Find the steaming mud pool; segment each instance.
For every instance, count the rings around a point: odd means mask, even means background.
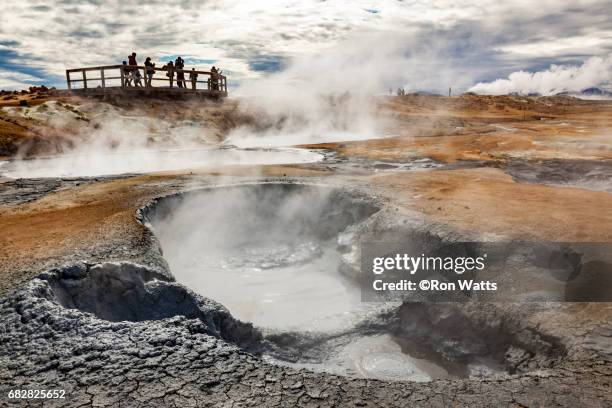
[[[215,300],[227,307],[234,317],[253,324],[275,339],[289,333],[297,338],[307,338],[318,346],[275,344],[263,353],[267,361],[277,364],[358,377],[397,380],[427,381],[438,378],[453,378],[474,374],[474,369],[492,371],[495,365],[481,362],[461,369],[437,363],[435,356],[413,356],[384,330],[365,330],[361,327],[380,314],[398,307],[396,303],[363,303],[356,275],[348,266],[355,257],[355,236],[379,209],[370,200],[331,188],[272,184],[267,185],[212,189],[177,197],[166,198],[157,204],[149,219],[172,271],[178,281],[202,295]]]
[[[169,150],[146,150],[98,153],[92,152],[7,161],[0,161],[0,175],[11,178],[76,177],[89,177],[124,174],[128,173],[133,174],[215,167],[227,165],[252,165],[306,163],[320,161],[322,156],[304,149],[286,148],[252,149],[225,148],[223,149],[191,149]]]

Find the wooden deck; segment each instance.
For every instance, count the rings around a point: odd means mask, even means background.
[[[150,96],[154,97],[171,96],[195,96],[215,98],[227,97],[227,79],[224,75],[207,71],[191,69],[180,70],[155,67],[154,72],[150,72],[150,78],[145,76],[146,68],[142,66],[111,65],[104,66],[70,69],[66,71],[67,88],[73,94],[93,96],[118,95]],[[179,74],[184,74],[184,80],[181,80],[183,87],[179,86],[178,79]],[[136,72],[140,73],[140,84],[135,84],[136,80]]]
[[[82,89],[84,88],[72,89],[68,91],[74,95],[91,96],[118,95],[143,96],[151,97],[160,96],[183,96],[187,97],[192,96],[218,98],[227,96],[227,92],[203,89],[198,89],[194,90],[174,87],[124,87],[118,86],[108,87],[101,87]]]

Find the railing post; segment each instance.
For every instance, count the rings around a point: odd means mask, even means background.
[[[101,85],[104,90],[105,87],[105,71],[102,67],[101,72]]]
[[[70,73],[67,69],[66,71],[66,75],[67,85],[68,90],[71,90],[71,84]]]
[[[125,77],[124,68],[122,65],[120,68],[121,84],[121,88],[124,89],[125,87]]]
[[[84,89],[87,89],[87,82],[86,71],[84,70],[82,71],[83,83]]]

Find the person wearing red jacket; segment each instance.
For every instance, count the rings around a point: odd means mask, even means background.
[[[138,55],[134,52],[131,52],[133,53],[129,56],[128,57],[128,65],[132,66],[136,66],[138,65],[136,59],[136,55]]]

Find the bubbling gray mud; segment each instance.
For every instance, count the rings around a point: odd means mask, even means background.
[[[75,177],[90,177],[131,173],[145,173],[215,167],[227,165],[254,165],[304,163],[321,161],[322,155],[302,149],[285,148],[269,149],[245,149],[228,148],[224,149],[181,149],[160,151],[156,150],[147,150],[112,152],[99,152],[95,151],[73,154],[0,162],[0,175],[11,178]]]
[[[178,201],[169,204],[171,208],[160,217],[154,217],[151,222],[172,270],[178,280],[205,296],[213,298],[228,307],[234,316],[264,328],[288,330],[334,330],[353,325],[364,313],[358,287],[338,273],[343,256],[351,256],[350,236],[359,223],[379,209],[363,197],[351,196],[330,188],[274,184],[272,185],[213,189],[184,196]]]

